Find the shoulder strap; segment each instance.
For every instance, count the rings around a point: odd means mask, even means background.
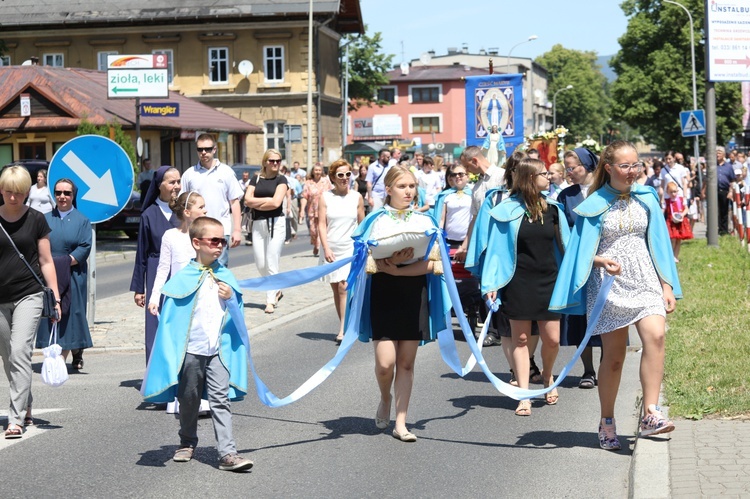
[[[23,255],[18,249],[10,236],[1,223],[0,227],[10,242],[19,257],[23,262],[29,270],[40,285],[44,288],[45,286],[34,270],[32,268]]]

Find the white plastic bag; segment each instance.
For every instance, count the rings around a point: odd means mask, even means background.
[[[62,348],[57,343],[57,323],[53,323],[48,347],[42,349],[44,358],[41,370],[41,376],[44,384],[54,387],[60,386],[68,380],[68,376],[67,367],[64,359],[61,354]]]

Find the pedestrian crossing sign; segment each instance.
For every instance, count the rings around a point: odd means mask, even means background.
[[[704,135],[706,134],[704,110],[700,109],[701,110],[692,110],[680,112],[681,131],[683,137],[690,137]]]

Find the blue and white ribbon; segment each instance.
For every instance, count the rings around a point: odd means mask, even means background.
[[[347,281],[349,288],[353,287],[345,331],[344,338],[334,357],[287,397],[280,399],[272,393],[258,375],[253,362],[248,334],[243,313],[236,300],[230,300],[227,304],[229,312],[238,329],[247,348],[250,368],[253,375],[258,396],[262,403],[270,407],[281,407],[295,402],[324,382],[338,366],[356,341],[364,302],[366,279],[365,265],[368,246],[378,244],[373,241],[355,243],[355,255],[326,265],[286,272],[270,276],[239,281],[240,287],[255,291],[289,288],[315,281],[347,264],[352,263],[352,268]],[[481,353],[483,340],[486,336],[493,312],[497,310],[497,303],[491,305],[491,310],[478,339],[476,340],[464,314],[452,271],[446,243],[441,231],[431,230],[425,233],[432,238],[429,247],[439,243],[446,285],[452,306],[471,353],[466,365],[462,367],[451,325],[450,312],[446,318],[447,328],[437,334],[438,343],[443,361],[462,378],[478,365],[492,384],[500,393],[518,400],[541,396],[558,386],[574,366],[589,339],[603,307],[614,277],[606,275],[596,300],[584,338],[571,359],[562,369],[553,384],[540,390],[522,389],[504,382],[495,376],[487,365]]]

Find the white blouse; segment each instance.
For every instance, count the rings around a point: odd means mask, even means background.
[[[149,304],[159,304],[161,295],[161,289],[169,277],[175,274],[189,263],[196,255],[195,249],[192,246],[190,238],[188,233],[184,233],[175,227],[166,231],[162,238],[160,256],[152,292],[150,297]]]

